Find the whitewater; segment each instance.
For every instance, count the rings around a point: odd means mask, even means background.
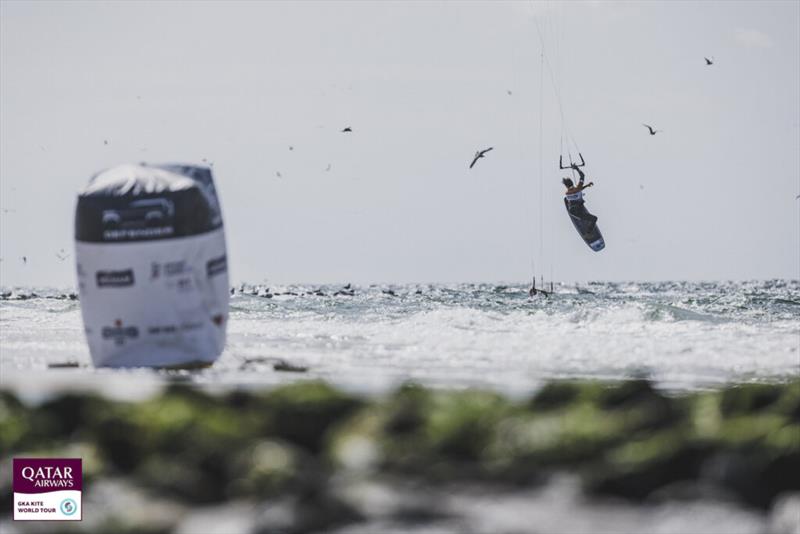
[[[268,286],[243,284],[232,290],[227,346],[222,356],[211,368],[195,371],[116,370],[92,368],[77,300],[69,299],[69,291],[41,288],[2,288],[0,303],[0,366],[5,384],[15,384],[19,388],[57,383],[92,384],[114,394],[138,393],[174,380],[213,386],[255,386],[281,384],[298,380],[322,379],[346,389],[369,394],[381,393],[408,381],[441,387],[481,387],[516,396],[529,394],[545,381],[564,378],[617,379],[647,376],[664,389],[679,391],[720,387],[729,383],[782,381],[800,376],[800,280],[775,280],[743,282],[592,283],[556,286],[556,295],[529,297],[527,286],[520,284],[428,284],[359,286],[325,285]]]

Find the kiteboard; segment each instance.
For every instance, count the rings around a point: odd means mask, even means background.
[[[567,212],[574,226],[584,241],[593,251],[601,251],[605,246],[604,239],[593,217],[582,204],[574,207],[570,211],[569,203],[565,197],[564,201]]]

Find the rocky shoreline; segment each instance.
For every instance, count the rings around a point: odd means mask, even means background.
[[[9,391],[0,391],[0,447],[5,457],[0,465],[0,524],[4,532],[101,532],[134,533],[235,532],[528,532],[585,531],[650,531],[652,514],[675,507],[672,521],[684,511],[698,506],[707,512],[709,531],[696,519],[688,524],[713,533],[715,512],[734,520],[741,532],[798,532],[800,519],[800,382],[737,385],[718,391],[667,396],[644,379],[621,382],[552,382],[526,400],[511,400],[492,392],[469,390],[436,390],[409,384],[377,400],[345,393],[320,382],[305,382],[263,391],[236,391],[213,394],[188,385],[172,385],[154,397],[138,402],[114,401],[89,392],[62,392],[36,405],[26,404]],[[10,458],[17,456],[83,457],[85,497],[82,523],[11,523]],[[540,517],[539,526],[530,523],[530,517]]]

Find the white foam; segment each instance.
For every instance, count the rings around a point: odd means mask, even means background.
[[[228,344],[220,360],[210,369],[189,376],[195,381],[218,384],[274,384],[297,379],[322,378],[350,389],[370,392],[383,390],[406,380],[453,387],[478,386],[495,388],[513,394],[526,394],[546,379],[569,377],[621,378],[644,373],[673,388],[707,387],[734,381],[777,379],[800,376],[800,322],[791,305],[772,311],[733,304],[744,297],[734,294],[702,306],[693,304],[696,294],[678,286],[656,298],[641,287],[631,294],[632,284],[623,289],[591,286],[596,295],[562,294],[548,300],[528,299],[524,288],[495,290],[481,286],[425,288],[423,295],[414,295],[417,287],[397,288],[398,297],[386,297],[379,288],[357,288],[356,297],[300,296],[282,301],[237,295],[232,302]],[[88,363],[88,353],[83,343],[77,306],[31,299],[23,302],[0,301],[2,365],[22,371],[45,369],[47,363],[65,359]],[[275,372],[269,363],[242,366],[244,361],[264,358],[279,358],[309,367],[305,374]],[[76,375],[92,375],[91,368],[73,370]],[[301,294],[312,289],[292,289]],[[335,289],[325,288],[329,296]]]

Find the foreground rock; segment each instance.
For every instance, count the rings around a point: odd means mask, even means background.
[[[188,386],[172,386],[156,397],[137,403],[111,401],[94,394],[62,393],[38,405],[26,405],[9,392],[0,392],[0,447],[5,467],[15,455],[83,457],[85,490],[84,522],[58,525],[11,523],[3,516],[3,528],[24,532],[201,532],[303,532],[435,529],[458,532],[471,525],[492,530],[529,532],[510,510],[525,510],[524,502],[540,510],[545,525],[573,525],[576,532],[593,523],[587,518],[618,514],[621,528],[646,527],[648,510],[694,510],[709,516],[743,514],[735,526],[742,532],[797,532],[800,516],[794,524],[800,480],[800,381],[777,385],[742,385],[721,391],[678,396],[665,395],[643,379],[621,383],[559,382],[549,384],[528,400],[514,402],[491,392],[432,390],[408,384],[383,399],[369,400],[346,394],[319,382],[306,382],[261,392],[237,391],[216,396]],[[569,522],[563,508],[545,505],[556,490],[572,499],[576,516]],[[0,477],[0,515],[11,511],[10,473]],[[560,481],[567,473],[572,481],[566,494]]]

